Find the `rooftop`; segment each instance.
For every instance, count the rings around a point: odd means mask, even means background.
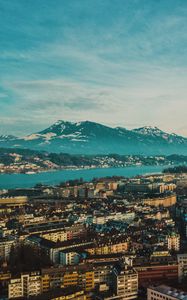
[[[183,291],[175,289],[169,286],[164,285],[161,285],[156,287],[151,287],[149,288],[153,290],[169,296],[176,298],[176,299],[187,300],[187,293]]]

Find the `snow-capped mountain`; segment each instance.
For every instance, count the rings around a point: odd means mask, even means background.
[[[144,127],[133,129],[134,132],[139,133],[144,135],[159,136],[163,136],[163,134],[167,134],[161,130],[157,127],[153,126],[146,126]]]
[[[175,134],[169,134],[155,127],[148,126],[131,130],[120,127],[113,128],[97,123],[88,121],[80,122],[68,122],[60,120],[46,129],[37,133],[31,134],[23,138],[17,138],[0,140],[0,147],[15,147],[49,151],[52,152],[61,152],[75,154],[107,154],[111,153],[122,154],[142,154],[147,155],[170,154],[187,154],[187,138],[182,137]]]
[[[181,136],[179,136],[173,133],[171,134],[165,132],[161,130],[157,127],[146,126],[144,127],[138,128],[133,130],[133,132],[144,135],[144,136],[155,137],[166,140],[169,143],[177,143],[181,144],[185,143],[187,139]]]
[[[17,139],[18,138],[12,135],[0,135],[0,142],[7,141],[9,141]]]

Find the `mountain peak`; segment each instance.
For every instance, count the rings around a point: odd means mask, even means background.
[[[147,126],[130,130],[120,127],[113,128],[102,124],[86,120],[78,122],[72,122],[61,120],[59,120],[52,125],[44,130],[37,133],[34,133],[23,138],[16,138],[5,136],[0,137],[1,146],[10,147],[28,148],[38,150],[43,150],[53,152],[58,152],[82,154],[107,154],[111,153],[124,154],[144,154],[148,155],[165,154],[187,154],[187,138],[181,137],[175,134],[166,133],[155,126]]]
[[[52,127],[64,125],[70,125],[79,126],[85,124],[98,124],[94,122],[88,120],[75,122],[62,120],[59,120],[57,121],[48,128]]]
[[[156,126],[144,126],[142,127],[136,128],[133,130],[143,130],[141,129],[148,130],[152,130],[152,131],[156,130],[163,131],[161,130]]]
[[[155,126],[143,126],[145,127],[141,127],[139,128],[133,129],[134,132],[139,133],[145,135],[154,135],[159,136],[164,134],[168,134],[166,133],[157,127]]]
[[[18,138],[12,135],[0,135],[0,141],[9,141],[17,139]]]

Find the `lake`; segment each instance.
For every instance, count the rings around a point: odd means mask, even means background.
[[[83,178],[84,180],[89,181],[95,177],[115,176],[119,176],[132,177],[138,175],[150,174],[155,173],[159,173],[168,166],[131,166],[133,167],[115,168],[106,168],[90,169],[72,170],[68,170],[52,171],[33,174],[0,174],[0,189],[28,188],[30,188],[34,186],[38,183],[49,185],[54,185],[64,181],[75,179]]]

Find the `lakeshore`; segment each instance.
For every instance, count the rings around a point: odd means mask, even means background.
[[[168,166],[164,165],[160,166],[135,166],[119,168],[106,168],[84,169],[78,169],[50,171],[43,172],[39,173],[29,174],[0,174],[0,189],[4,189],[27,188],[31,188],[35,186],[35,185],[39,183],[47,185],[56,185],[64,181],[82,178],[83,180],[88,181],[95,177],[118,176],[131,177],[139,175],[143,175],[155,173],[160,173]]]

